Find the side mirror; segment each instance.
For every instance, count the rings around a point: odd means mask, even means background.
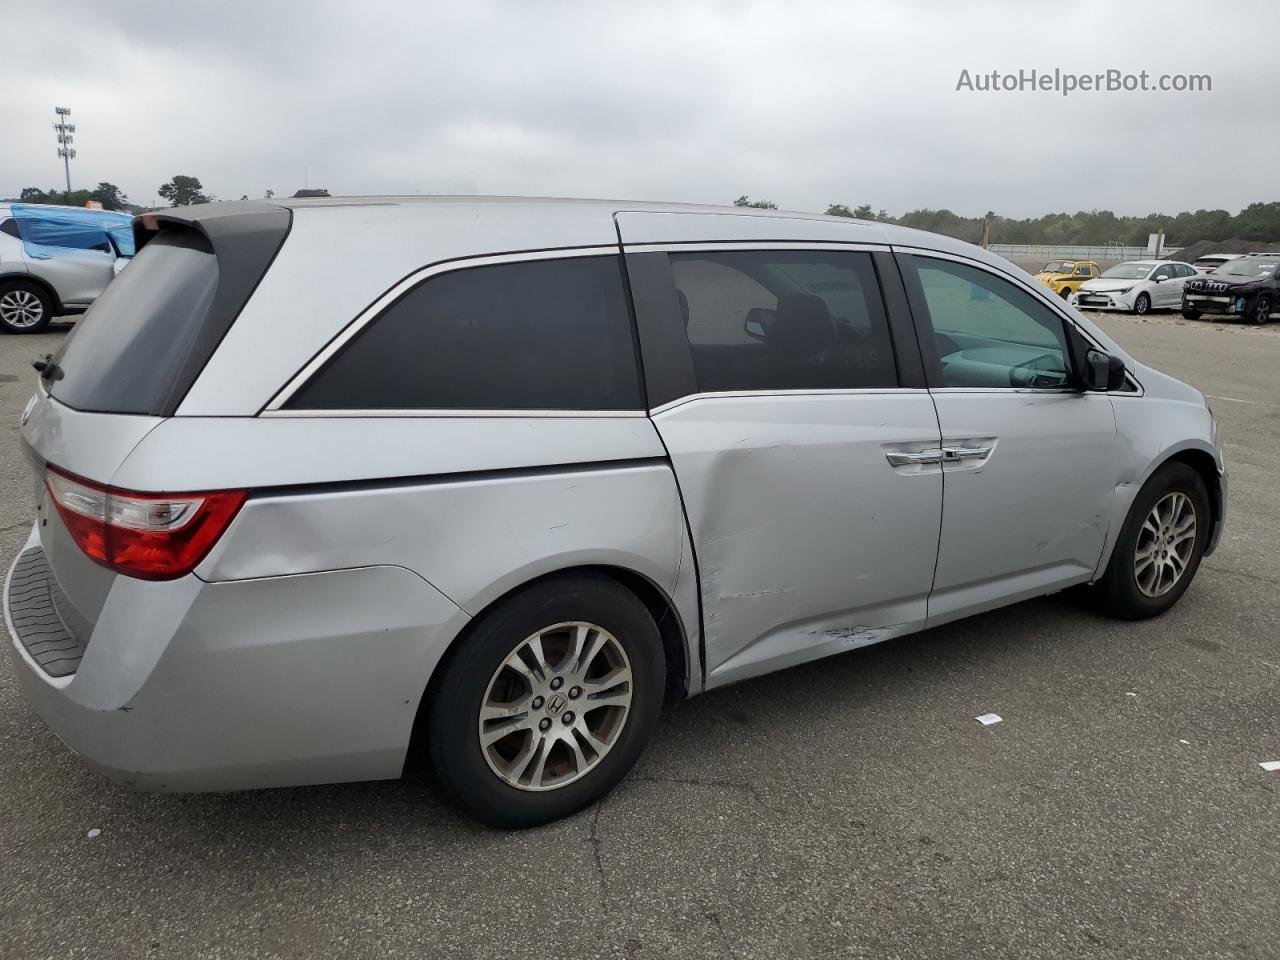
[[[1120,389],[1124,385],[1126,369],[1121,359],[1094,348],[1089,348],[1085,353],[1082,379],[1086,390],[1095,391],[1111,391]]]
[[[756,307],[749,310],[744,320],[743,329],[745,334],[755,340],[764,341],[768,339],[770,323],[776,316],[775,312],[762,308]]]
[[[1169,278],[1163,275],[1159,275],[1152,278],[1156,283],[1161,283]]]

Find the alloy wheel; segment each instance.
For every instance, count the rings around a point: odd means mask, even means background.
[[[1134,575],[1139,590],[1147,597],[1156,598],[1168,593],[1180,580],[1190,563],[1196,542],[1197,520],[1195,507],[1191,499],[1183,492],[1175,491],[1167,494],[1156,503],[1140,528],[1134,555]]]
[[[1269,299],[1264,296],[1259,296],[1256,301],[1253,322],[1260,325],[1265,324],[1269,319],[1271,308]]]
[[[556,789],[576,781],[598,765],[617,742],[628,720],[634,686],[631,664],[621,643],[604,628],[588,622],[569,622],[552,625],[522,640],[506,657],[491,678],[481,704],[477,728],[481,749],[491,770],[511,787],[533,791]]]
[[[1150,299],[1144,294],[1140,294],[1135,301],[1134,312],[1138,315],[1144,315],[1150,310]]]
[[[27,289],[12,289],[0,296],[0,319],[8,326],[21,329],[34,326],[40,322],[44,315],[44,308],[39,298]]]

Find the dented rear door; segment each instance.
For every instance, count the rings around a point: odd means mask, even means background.
[[[706,679],[711,687],[883,640],[923,624],[936,560],[942,500],[938,421],[928,392],[897,368],[872,246],[753,240],[746,244],[662,245],[663,214],[619,214],[623,240],[636,236],[627,258],[644,358],[651,413],[674,466],[691,532],[703,601]],[[806,226],[778,218],[772,228],[793,237]],[[751,322],[773,328],[761,341]]]

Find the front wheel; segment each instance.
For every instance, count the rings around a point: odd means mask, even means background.
[[[1151,299],[1147,293],[1140,293],[1134,302],[1133,313],[1140,316],[1146,315],[1151,310]]]
[[[1182,316],[1186,319],[1191,320],[1198,320],[1201,316],[1200,311],[1190,306],[1183,305],[1181,311]]]
[[[1060,297],[1064,300],[1068,300],[1071,294],[1071,289],[1067,287],[1063,287],[1060,291]]]
[[[605,575],[584,575],[544,581],[507,598],[477,620],[429,690],[427,749],[437,776],[453,800],[482,822],[499,827],[528,827],[564,817],[600,799],[618,783],[636,761],[655,729],[665,686],[665,662],[658,629],[646,606],[631,592]]]
[[[1165,465],[1152,476],[1137,495],[1114,548],[1106,573],[1097,585],[1106,611],[1125,619],[1144,619],[1157,616],[1170,609],[1187,589],[1196,572],[1210,536],[1211,517],[1208,493],[1201,475],[1184,463],[1174,462]]]
[[[1258,325],[1264,324],[1268,321],[1271,311],[1271,302],[1269,297],[1261,293],[1256,300],[1254,309],[1250,316],[1251,321]]]

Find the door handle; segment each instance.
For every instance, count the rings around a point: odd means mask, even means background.
[[[969,448],[953,447],[945,447],[940,451],[942,460],[948,462],[986,458],[991,452],[991,446]]]
[[[933,448],[915,452],[886,451],[885,456],[891,466],[902,466],[941,463],[944,458],[943,451],[937,448]]]

